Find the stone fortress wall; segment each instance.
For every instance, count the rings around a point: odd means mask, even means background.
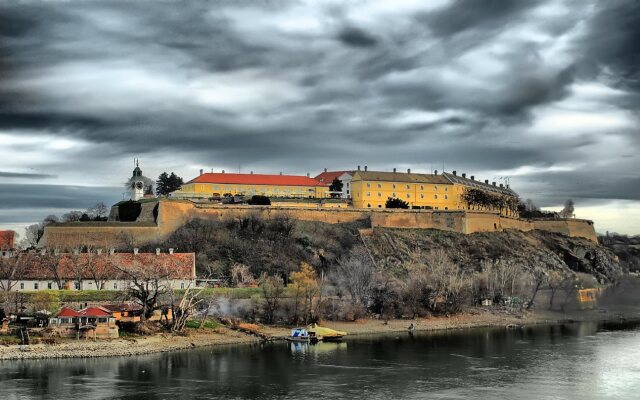
[[[528,231],[536,229],[560,233],[573,237],[581,237],[597,242],[593,221],[579,219],[525,220],[501,216],[496,213],[473,211],[354,209],[310,207],[252,206],[238,205],[197,204],[187,200],[169,200],[163,199],[156,202],[143,203],[141,213],[136,222],[76,223],[56,224],[46,227],[44,236],[39,245],[45,247],[64,247],[76,242],[102,247],[139,246],[163,240],[189,221],[197,218],[213,220],[222,220],[255,214],[267,219],[280,215],[286,215],[299,220],[333,223],[343,223],[364,220],[370,221],[371,227],[438,229],[468,234],[476,232],[491,232],[509,229]],[[152,214],[157,204],[157,219]]]

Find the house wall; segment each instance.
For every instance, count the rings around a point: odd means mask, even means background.
[[[243,195],[247,196],[258,195],[264,195],[270,197],[285,196],[283,197],[324,198],[328,197],[328,187],[322,186],[292,186],[270,185],[230,184],[204,183],[187,183],[182,186],[181,189],[172,193],[172,197],[179,198],[197,198],[220,197],[227,193],[234,195]]]

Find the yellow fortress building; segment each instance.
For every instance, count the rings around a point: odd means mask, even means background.
[[[398,198],[408,203],[409,208],[418,209],[449,210],[461,210],[474,209],[473,205],[468,204],[466,193],[471,190],[489,193],[495,197],[513,200],[517,199],[517,194],[508,187],[493,183],[476,181],[474,177],[467,178],[465,174],[459,175],[455,172],[438,174],[437,171],[433,174],[412,173],[409,169],[406,173],[393,170],[394,172],[368,171],[366,166],[364,170],[359,169],[355,172],[351,181],[351,197],[354,208],[384,209],[388,198]],[[488,211],[499,211],[506,215],[514,215],[513,209],[505,208],[499,209],[493,206],[487,206],[482,209]]]
[[[289,175],[251,174],[223,173],[203,173],[185,184],[179,190],[172,192],[171,196],[175,198],[196,199],[217,198],[230,195],[232,196],[241,195],[245,196],[260,195],[279,198],[330,198],[329,185],[308,176]]]

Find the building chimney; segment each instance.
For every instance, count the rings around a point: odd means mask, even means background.
[[[254,172],[252,171],[250,171],[250,173],[252,176]]]
[[[508,190],[510,188],[509,184],[507,184],[506,187]]]
[[[410,174],[411,173],[411,169],[407,169],[407,173]]]
[[[136,255],[139,253],[139,248],[135,247],[134,249],[133,247],[133,254]]]
[[[326,173],[327,172],[327,168],[324,168],[324,172]]]
[[[283,175],[282,171],[280,171],[279,174],[281,177]]]
[[[434,175],[438,175],[438,170],[434,170]]]
[[[115,247],[114,249],[113,247],[109,249],[109,253],[110,255],[114,255],[115,253]]]
[[[310,176],[310,174],[308,171],[306,175],[309,179]]]
[[[466,173],[463,173],[461,174],[462,178],[466,178]]]
[[[396,168],[393,168],[393,173],[396,173]]]
[[[455,170],[453,170],[452,173],[454,176],[457,176],[457,171]]]
[[[225,172],[225,170],[222,170],[222,174],[226,173]]]
[[[156,255],[160,255],[161,251],[161,249],[159,248],[157,248],[155,249]]]
[[[367,171],[368,170],[368,166],[366,164],[364,167],[364,171]]]
[[[502,183],[498,185],[500,186],[498,187],[503,188],[503,184]]]
[[[489,184],[489,180],[487,179],[485,179],[485,184]]]
[[[168,250],[170,255],[174,254],[174,249],[173,248],[169,248]]]
[[[361,169],[360,165],[358,165],[357,168],[358,171],[362,170]]]
[[[475,180],[475,176],[471,176],[470,178],[471,180]]]
[[[496,186],[496,182],[495,181],[491,183],[493,184],[491,185]]]

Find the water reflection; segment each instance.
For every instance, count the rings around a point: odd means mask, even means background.
[[[582,323],[509,329],[485,329],[391,336],[370,336],[337,343],[278,343],[250,346],[237,346],[128,358],[28,361],[0,361],[0,395],[4,398],[65,398],[80,396],[84,398],[243,398],[307,398],[332,396],[338,398],[443,398],[460,397],[487,398],[635,398],[640,388],[640,327],[636,324],[611,324]]]

